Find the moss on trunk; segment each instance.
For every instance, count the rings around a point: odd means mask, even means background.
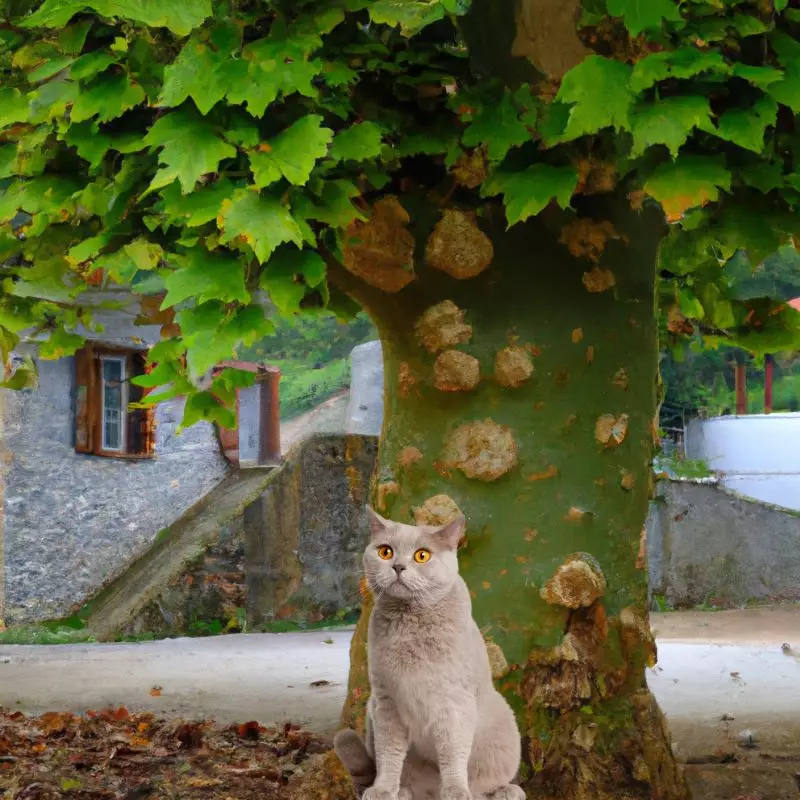
[[[659,213],[633,212],[623,193],[582,200],[578,216],[554,211],[507,231],[501,218],[449,226],[419,211],[413,213],[419,265],[428,256],[415,281],[394,296],[370,287],[334,265],[331,277],[365,306],[379,326],[384,349],[386,382],[385,419],[373,496],[380,512],[399,521],[442,521],[457,507],[468,516],[468,535],[460,554],[461,569],[473,596],[474,615],[500,663],[508,662],[498,684],[515,708],[526,741],[523,783],[536,798],[681,798],[687,795],[661,714],[645,686],[644,671],[656,653],[647,621],[647,578],[640,555],[641,534],[647,511],[657,397],[657,333],[654,282],[662,222]],[[353,644],[349,693],[343,724],[359,728],[368,691],[365,638],[370,605],[367,601]],[[491,243],[491,264],[476,275],[486,243],[475,234],[478,229]],[[468,280],[452,277],[465,262],[470,263]]]

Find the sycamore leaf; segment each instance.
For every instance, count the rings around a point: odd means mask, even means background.
[[[778,102],[790,108],[795,114],[800,113],[800,44],[783,32],[774,31],[770,37],[770,44],[777,54],[781,64],[785,69],[785,75],[783,80],[772,83],[765,89],[767,93]]]
[[[531,135],[523,121],[519,119],[519,113],[513,102],[511,94],[506,91],[501,102],[497,104],[486,104],[480,109],[472,123],[463,134],[462,141],[466,147],[471,148],[486,144],[489,158],[494,161],[502,161],[512,147],[521,145],[531,140]]]
[[[778,105],[774,99],[765,96],[759,99],[750,109],[734,108],[723,113],[719,120],[715,134],[720,138],[757,153],[761,153],[764,145],[764,137],[767,127],[775,125],[777,119]]]
[[[663,98],[654,102],[638,106],[631,116],[631,125],[633,140],[632,156],[639,156],[650,146],[660,144],[666,145],[674,159],[695,127],[707,131],[712,130],[710,101],[704,97],[693,95]]]
[[[265,144],[260,146],[257,152],[248,153],[256,186],[262,188],[285,177],[291,184],[304,185],[308,180],[316,162],[326,154],[333,135],[330,129],[322,126],[323,117],[317,115],[308,115],[303,117]]]
[[[76,148],[78,155],[88,161],[91,167],[97,167],[112,144],[111,137],[100,131],[98,125],[92,122],[70,124],[64,136],[64,140],[67,144]]]
[[[104,75],[100,77],[87,87],[83,88],[73,105],[70,114],[71,122],[82,122],[95,117],[101,122],[105,122],[118,118],[126,111],[144,102],[145,94],[141,86],[132,82],[126,74],[118,75]]]
[[[222,428],[233,429],[236,425],[236,415],[234,411],[227,407],[209,391],[202,391],[191,394],[185,402],[183,416],[180,429],[186,429],[202,421],[206,421],[217,425]]]
[[[27,97],[17,89],[4,87],[0,87],[0,129],[4,128],[14,123],[27,121],[29,101]]]
[[[209,301],[189,309],[182,310],[176,314],[176,321],[181,330],[183,340],[187,347],[187,364],[193,377],[199,377],[218,364],[235,356],[238,346],[243,343],[248,346],[274,330],[272,323],[266,319],[262,308],[257,306],[247,306],[230,312],[219,302]]]
[[[364,219],[363,215],[352,202],[352,198],[360,196],[360,191],[353,183],[345,180],[326,181],[318,197],[312,197],[308,191],[292,199],[292,207],[296,215],[304,219],[321,222],[332,227],[343,229],[356,219]]]
[[[742,64],[735,64],[732,70],[733,75],[747,81],[752,84],[761,88],[780,82],[784,77],[784,72],[773,67],[763,66],[753,66]]]
[[[204,42],[196,35],[191,36],[173,63],[165,68],[163,88],[158,105],[170,107],[178,106],[191,96],[202,115],[207,114],[243,76],[247,66],[233,56],[240,45],[238,32],[226,26],[221,26],[215,30],[210,42]]]
[[[235,194],[233,198],[224,200],[218,222],[221,233],[220,242],[226,244],[240,237],[249,245],[261,263],[266,262],[274,250],[282,243],[291,242],[302,248],[303,236],[298,224],[287,207],[281,204],[279,199],[268,196],[261,196],[256,191],[242,190]]]
[[[76,80],[88,80],[105,71],[108,67],[117,62],[117,58],[107,51],[101,50],[95,50],[79,57],[74,60],[70,68],[70,76]]]
[[[39,27],[60,29],[64,28],[73,16],[82,11],[89,9],[104,17],[117,17],[142,23],[151,27],[165,27],[182,36],[188,35],[192,29],[199,26],[212,13],[211,0],[128,0],[46,0],[35,13],[23,20],[22,26],[32,28]]]
[[[720,159],[708,156],[685,155],[678,157],[675,161],[659,166],[644,185],[645,192],[661,204],[669,220],[674,221],[689,209],[719,199],[719,189],[730,191],[731,183],[731,175]]]
[[[573,167],[558,167],[545,164],[535,164],[525,170],[518,172],[497,172],[482,186],[482,193],[485,197],[503,193],[506,207],[506,215],[509,227],[541,212],[554,199],[563,210],[568,207],[578,181],[577,170]]]
[[[293,41],[287,32],[283,36],[277,34],[250,43],[243,49],[241,67],[246,67],[227,91],[227,98],[230,103],[247,105],[249,113],[257,117],[263,116],[267,107],[280,97],[298,93],[311,99],[318,93],[312,82],[322,70],[322,61],[309,60],[309,53],[302,45],[302,41]]]
[[[565,132],[559,137],[559,141],[569,141],[586,134],[594,133],[611,126],[618,130],[626,130],[630,128],[629,114],[633,96],[629,84],[632,68],[625,64],[593,54],[567,72],[562,81],[556,100],[561,103],[572,104]]]
[[[669,78],[688,79],[709,71],[725,75],[731,70],[720,52],[716,50],[703,50],[687,45],[676,50],[653,53],[638,61],[635,65],[630,77],[630,87],[633,92],[638,94],[653,86],[658,82]]]
[[[279,249],[269,261],[260,278],[260,287],[266,291],[281,313],[287,315],[297,313],[308,288],[316,288],[324,282],[326,274],[326,266],[324,260],[316,253],[308,249],[298,250],[292,248],[284,247]],[[303,279],[298,281],[298,276]]]
[[[608,12],[613,16],[622,17],[626,27],[635,37],[646,30],[659,29],[663,20],[672,21],[680,21],[681,17],[676,0],[608,0],[607,4]]]
[[[445,10],[442,4],[436,0],[373,0],[368,6],[370,17],[374,23],[399,27],[404,36],[411,37],[427,26],[445,17]]]
[[[181,194],[179,183],[175,182],[164,188],[160,192],[162,200],[161,207],[166,215],[169,223],[180,224],[190,228],[200,226],[215,220],[219,214],[224,200],[232,196],[234,188],[232,183],[226,178],[221,178],[213,183],[203,187],[185,196]]]
[[[361,161],[375,158],[380,155],[382,148],[382,139],[384,128],[373,122],[366,121],[344,129],[335,136],[330,152],[331,159],[338,161]]]
[[[155,122],[145,138],[145,142],[151,149],[162,148],[160,155],[161,168],[154,177],[150,188],[155,189],[168,185],[176,179],[180,181],[183,194],[187,194],[193,190],[197,182],[203,175],[217,171],[220,161],[236,156],[235,148],[220,138],[211,125],[187,111],[179,110],[166,115]]]
[[[245,287],[243,263],[233,255],[209,252],[202,246],[196,246],[182,259],[183,265],[168,275],[165,279],[167,294],[162,304],[162,309],[171,307],[189,298],[194,298],[199,303],[214,299],[223,302],[249,302],[250,296]]]

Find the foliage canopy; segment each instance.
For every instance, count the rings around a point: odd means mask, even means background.
[[[798,314],[770,297],[742,297],[726,264],[743,249],[756,266],[797,235],[800,174],[796,161],[796,114],[800,113],[800,7],[781,0],[584,0],[574,42],[589,54],[563,76],[544,76],[520,58],[526,78],[505,82],[475,66],[480,44],[461,34],[469,0],[11,0],[0,24],[0,252],[3,288],[0,304],[0,344],[6,359],[23,331],[34,331],[44,358],[70,354],[83,342],[79,326],[93,326],[87,286],[124,286],[161,300],[164,339],[151,352],[150,401],[187,394],[186,424],[203,417],[231,422],[226,405],[242,375],[227,371],[201,390],[196,384],[212,365],[274,331],[274,319],[320,308],[346,308],[327,281],[326,262],[341,258],[357,220],[366,220],[379,197],[399,194],[411,214],[416,203],[478,210],[503,202],[509,226],[543,212],[551,202],[568,209],[576,196],[624,188],[635,207],[658,201],[672,224],[662,247],[665,327],[676,338],[697,330],[763,352],[799,347]],[[24,385],[28,372],[21,368],[8,385]]]

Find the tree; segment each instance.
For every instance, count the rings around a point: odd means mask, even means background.
[[[646,575],[640,549],[657,415],[657,259],[660,251],[666,335],[679,338],[695,330],[767,353],[797,342],[797,313],[766,299],[737,299],[723,266],[740,249],[756,264],[792,239],[799,185],[794,165],[794,114],[800,110],[800,13],[786,0],[472,0],[105,0],[47,0],[13,6],[2,29],[4,75],[0,105],[4,284],[0,321],[6,353],[24,328],[40,333],[44,357],[69,353],[81,343],[74,327],[91,313],[81,301],[87,282],[131,285],[163,324],[164,340],[152,351],[151,400],[186,394],[186,424],[204,417],[229,424],[232,388],[245,378],[227,369],[202,391],[196,383],[215,363],[272,331],[259,295],[265,291],[283,317],[324,307],[346,311],[355,302],[373,317],[384,343],[387,417],[374,490],[374,503],[388,517],[442,522],[461,508],[470,520],[461,566],[525,738],[524,783],[536,797],[677,799],[687,796],[663,720],[643,677],[656,652],[647,622]],[[356,633],[346,721],[359,723],[366,697],[365,614]]]

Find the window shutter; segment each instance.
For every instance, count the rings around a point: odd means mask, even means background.
[[[150,456],[154,454],[155,436],[155,407],[146,408],[129,408],[127,416],[128,453],[131,455]],[[130,358],[131,366],[130,375],[134,377],[149,373],[151,368],[147,363],[146,353],[136,352]],[[135,403],[141,402],[149,391],[149,390],[130,382],[129,387],[129,403]]]
[[[95,437],[95,420],[97,412],[97,387],[96,362],[91,344],[87,345],[75,354],[74,362],[75,366],[75,451],[81,453],[94,453]]]

